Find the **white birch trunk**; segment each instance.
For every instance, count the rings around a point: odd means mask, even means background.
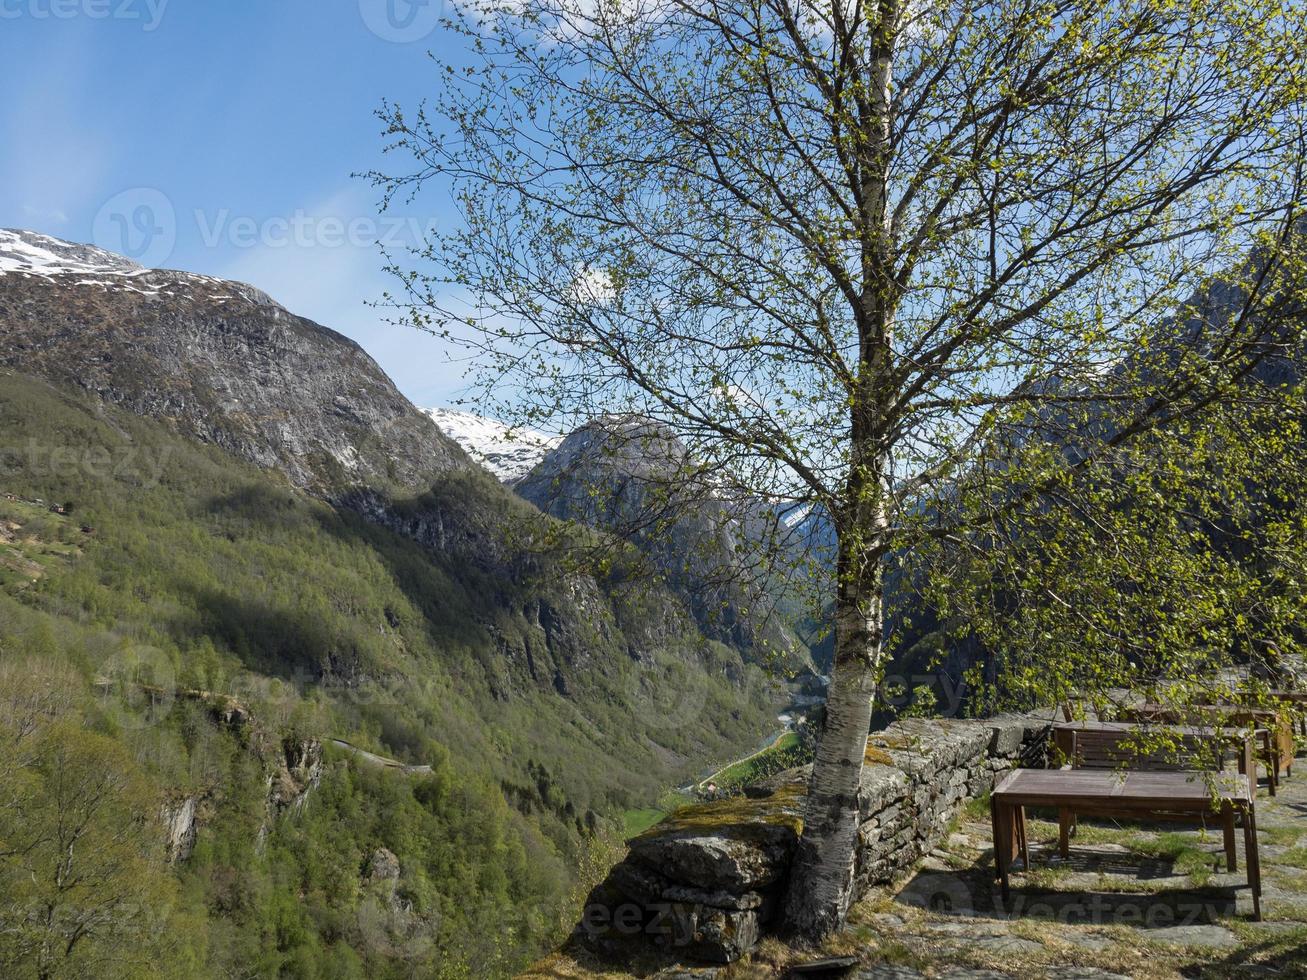
[[[810,939],[818,939],[841,928],[852,900],[859,816],[858,798],[881,655],[882,623],[881,573],[878,567],[839,588],[835,660],[826,705],[826,719],[816,754],[805,809],[803,832],[792,870],[785,908],[785,930]]]

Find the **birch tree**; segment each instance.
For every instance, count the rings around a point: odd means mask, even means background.
[[[1128,448],[1133,439],[1227,399],[1266,351],[1296,340],[1268,326],[1299,261],[1291,234],[1302,192],[1305,13],[1279,0],[957,0],[486,0],[449,21],[466,46],[438,66],[438,93],[415,109],[388,102],[381,111],[392,147],[406,163],[374,176],[389,202],[433,191],[452,194],[460,222],[395,264],[403,319],[461,342],[474,352],[482,406],[502,417],[563,431],[600,413],[635,414],[671,428],[721,491],[821,509],[837,534],[834,666],[784,918],[793,933],[816,938],[840,926],[852,898],[858,791],[883,644],[886,559],[968,531],[969,515],[948,503],[960,479],[989,485],[987,519]],[[994,449],[1007,436],[1066,447],[1065,434],[1098,425],[1100,438],[1041,455],[1014,475]],[[1217,283],[1245,298],[1238,307],[1186,334],[1189,296]]]

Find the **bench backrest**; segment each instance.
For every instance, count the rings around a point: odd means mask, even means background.
[[[1165,746],[1147,750],[1139,745],[1139,736],[1130,732],[1103,730],[1072,730],[1070,764],[1074,768],[1127,768],[1158,771],[1205,770],[1222,770],[1225,764],[1225,750],[1217,740],[1189,735],[1170,736]]]

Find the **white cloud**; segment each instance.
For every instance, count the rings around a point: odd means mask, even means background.
[[[574,271],[570,289],[571,299],[580,305],[599,306],[612,302],[616,295],[616,287],[611,274],[606,270],[584,265]]]

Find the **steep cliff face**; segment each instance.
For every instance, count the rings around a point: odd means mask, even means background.
[[[144,269],[109,253],[24,232],[0,231],[0,364],[80,387],[138,414],[171,421],[182,433],[217,445],[260,466],[281,471],[295,485],[327,497],[357,484],[414,492],[441,474],[472,465],[463,452],[433,421],[413,407],[362,348],[340,334],[291,313],[253,287],[189,273]]]
[[[811,667],[807,650],[776,614],[777,578],[762,561],[768,536],[785,531],[773,509],[755,500],[732,500],[715,490],[697,470],[683,445],[667,428],[640,418],[600,418],[570,434],[514,486],[517,493],[550,516],[610,532],[630,542],[645,556],[668,587],[683,597],[704,634],[743,651],[756,660],[779,660],[794,670]]]

